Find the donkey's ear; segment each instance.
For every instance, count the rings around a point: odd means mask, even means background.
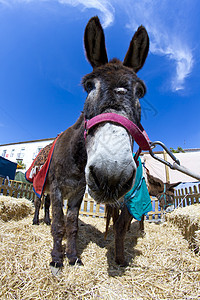
[[[87,58],[93,68],[98,67],[108,62],[107,54],[105,46],[105,39],[103,29],[101,25],[98,17],[97,16],[90,19],[85,29],[84,38],[84,42],[86,53]]]
[[[137,73],[143,66],[147,56],[149,48],[149,38],[146,29],[142,26],[141,25],[135,33],[130,43],[130,45],[124,60],[123,64],[128,67],[133,68],[134,72]]]

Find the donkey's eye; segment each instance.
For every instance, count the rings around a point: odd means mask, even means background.
[[[90,93],[94,88],[95,90],[95,83],[93,81],[89,80],[88,80],[85,84],[84,86],[87,93]]]
[[[136,87],[136,94],[135,94],[138,99],[139,97],[139,99],[143,97],[144,97],[145,93],[146,93],[146,89],[144,85],[140,83],[138,83]]]

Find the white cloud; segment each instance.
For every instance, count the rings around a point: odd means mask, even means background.
[[[102,26],[105,28],[109,26],[113,23],[114,19],[115,10],[111,3],[111,1],[107,0],[13,0],[10,2],[11,0],[0,0],[0,4],[3,4],[8,6],[12,6],[12,4],[21,3],[27,3],[36,2],[34,3],[43,2],[47,2],[45,3],[52,2],[56,2],[63,5],[69,5],[75,7],[82,6],[83,9],[87,9],[92,8],[99,10],[102,21]]]
[[[38,3],[38,1],[46,3],[51,2],[77,7],[82,10],[93,8],[98,10],[104,29],[113,23],[115,16],[115,9],[122,12],[123,17],[127,15],[127,27],[131,28],[133,31],[137,29],[138,25],[142,24],[146,27],[150,37],[150,50],[153,54],[167,56],[170,61],[175,64],[171,71],[171,89],[174,91],[184,89],[185,81],[192,71],[194,60],[192,50],[188,39],[187,28],[191,22],[191,8],[195,9],[195,1],[185,0],[123,0],[125,1],[117,0],[12,0],[12,3],[29,3],[33,2]],[[0,0],[0,4],[11,5],[11,0]]]
[[[172,89],[175,90],[179,90],[184,88],[184,82],[187,76],[191,73],[193,65],[193,61],[192,52],[188,49],[177,48],[175,52],[174,50],[170,58],[175,60],[176,62],[176,76],[172,81]]]
[[[114,20],[114,12],[115,12],[114,8],[111,4],[110,1],[104,0],[57,0],[58,2],[62,4],[66,4],[74,6],[83,5],[85,9],[86,8],[94,8],[99,10],[102,14],[102,20],[103,20],[102,24],[104,28],[105,28],[112,24]]]
[[[187,40],[187,35],[185,31],[187,27],[187,11],[191,7],[191,3],[186,0],[175,0],[177,1],[165,0],[160,1],[156,0],[137,0],[133,1],[128,1],[127,12],[129,19],[127,26],[135,31],[140,24],[145,25],[150,36],[150,50],[153,54],[160,55],[166,55],[170,61],[174,61],[175,65],[175,70],[173,69],[174,74],[171,79],[171,87],[173,91],[184,89],[185,80],[190,73],[191,73],[194,61],[192,50]]]

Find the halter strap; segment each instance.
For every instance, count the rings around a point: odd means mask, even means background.
[[[86,140],[86,138],[90,129],[95,126],[101,123],[106,122],[112,122],[120,125],[124,127],[131,135],[139,146],[141,150],[149,150],[151,149],[150,145],[150,141],[147,134],[140,123],[139,126],[138,126],[131,121],[125,117],[117,114],[115,113],[104,113],[94,117],[89,120],[85,120],[85,129],[84,136]]]

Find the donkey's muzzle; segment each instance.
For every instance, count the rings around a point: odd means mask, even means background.
[[[132,150],[132,139],[126,129],[122,126],[111,123],[105,123],[96,128],[94,135],[91,135],[87,141],[86,145],[87,155],[87,162],[85,170],[86,179],[89,189],[89,193],[97,202],[112,203],[116,203],[119,199],[131,189],[134,182],[136,171],[136,164],[133,157]]]
[[[87,177],[87,183],[89,188],[89,192],[92,197],[98,202],[105,203],[115,203],[125,194],[131,189],[134,183],[136,170],[134,166],[130,167],[129,168],[116,173],[114,169],[113,172],[109,172],[109,170],[105,168],[100,167],[93,165],[89,165],[89,173]]]

